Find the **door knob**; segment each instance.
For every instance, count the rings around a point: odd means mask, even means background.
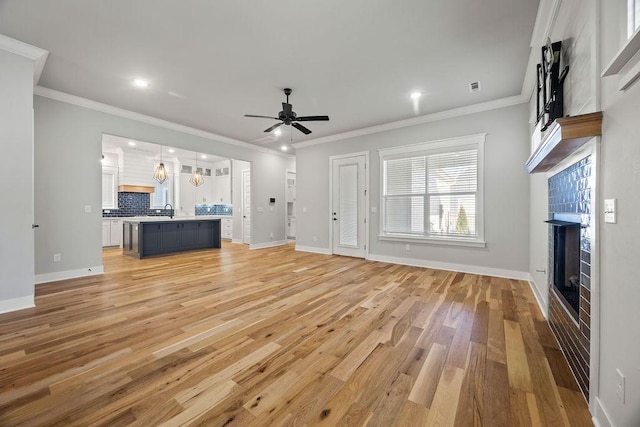
[[[334,217],[333,220],[336,221],[337,221],[337,218]]]
[[[32,224],[32,229],[38,228],[39,226],[39,224]]]

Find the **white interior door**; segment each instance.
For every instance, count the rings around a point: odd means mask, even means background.
[[[242,211],[243,217],[242,221],[243,233],[243,243],[249,244],[251,241],[251,192],[250,169],[242,170]]]
[[[334,254],[365,258],[366,254],[366,161],[365,155],[357,155],[350,157],[332,159],[332,209],[331,213],[332,233],[332,249]]]

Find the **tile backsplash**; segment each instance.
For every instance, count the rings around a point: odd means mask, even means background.
[[[233,212],[232,205],[220,204],[196,204],[195,209],[195,216],[204,215],[227,215],[231,216]]]
[[[144,216],[165,216],[170,214],[170,209],[150,209],[150,193],[118,192],[118,209],[103,209],[103,217],[121,217]]]
[[[170,209],[164,209],[150,208],[150,193],[118,192],[118,209],[103,209],[103,217],[121,217],[144,216],[165,216],[170,215]],[[233,212],[232,205],[216,204],[197,204],[195,211],[195,215],[227,215],[231,216]]]

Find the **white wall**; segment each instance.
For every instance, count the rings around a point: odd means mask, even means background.
[[[478,272],[487,269],[510,276],[526,277],[528,265],[529,182],[524,165],[529,153],[528,104],[513,106],[415,126],[323,144],[297,148],[297,246],[325,251],[329,250],[329,156],[355,152],[370,151],[370,206],[380,208],[380,178],[378,149],[486,132],[485,159],[485,228],[486,248],[457,247],[424,243],[412,243],[410,252],[405,252],[405,242],[378,241],[379,225],[379,214],[370,214],[370,255],[376,257],[400,257],[411,263],[429,262],[454,264],[475,267]]]
[[[219,142],[116,116],[47,98],[35,96],[35,201],[36,219],[42,225],[35,241],[35,270],[37,277],[64,276],[68,271],[89,274],[102,265],[101,235],[101,170],[100,165],[102,132],[220,156],[251,161],[255,177],[253,182],[254,208],[267,206],[268,196],[284,200],[285,192],[283,181],[285,170],[294,164],[294,159]],[[253,243],[271,242],[270,233],[274,233],[274,240],[285,240],[284,213],[266,210],[263,214],[254,214]],[[62,262],[53,263],[53,253],[61,253]],[[84,210],[85,205],[91,206],[92,212],[86,214]]]
[[[618,77],[613,76],[602,79],[601,93],[602,107],[604,115],[601,154],[602,173],[600,182],[602,199],[618,198],[618,213],[617,224],[606,224],[599,217],[601,250],[600,261],[600,386],[597,396],[615,426],[640,426],[640,329],[640,287],[637,264],[640,257],[640,214],[640,191],[638,187],[640,180],[640,82],[638,81],[624,93],[617,90]],[[611,61],[626,39],[625,12],[626,0],[603,1],[601,9],[601,63],[602,69]],[[616,368],[626,376],[626,400],[624,404],[616,397]]]
[[[0,171],[0,192],[3,204],[0,210],[0,217],[3,225],[0,229],[0,312],[15,310],[33,305],[33,269],[34,233],[32,229],[33,215],[33,182],[32,178],[33,132],[32,119],[33,113],[33,61],[21,56],[0,49],[0,152],[5,160]]]

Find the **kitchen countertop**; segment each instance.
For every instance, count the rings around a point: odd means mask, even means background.
[[[127,217],[109,218],[112,219],[120,219],[126,222],[140,223],[155,222],[175,222],[192,221],[215,220],[229,218],[233,217],[230,215],[222,216],[224,215],[199,215],[195,216],[175,217],[171,218],[167,216],[156,216],[134,217]]]

